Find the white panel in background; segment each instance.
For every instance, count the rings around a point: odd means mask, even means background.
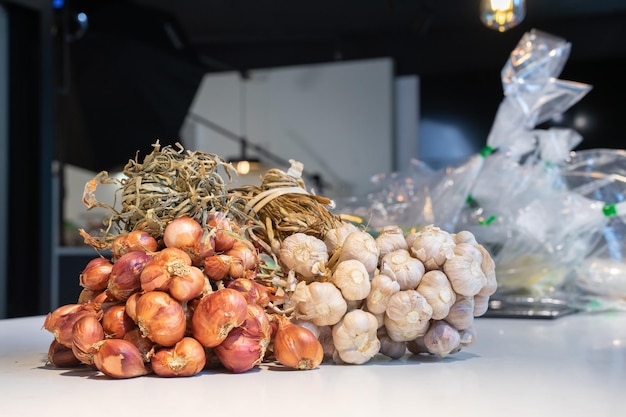
[[[402,172],[408,169],[411,159],[418,158],[418,122],[420,118],[419,101],[419,77],[412,75],[395,78],[395,135],[396,139],[395,160],[395,167],[397,171]]]
[[[393,63],[389,58],[256,70],[251,71],[247,80],[242,81],[238,73],[206,74],[190,111],[245,137],[251,144],[249,155],[258,157],[271,166],[279,166],[277,161],[298,160],[304,164],[305,173],[319,175],[328,186],[322,190],[323,194],[333,198],[364,194],[371,189],[370,176],[393,170],[394,151],[393,130]],[[189,128],[189,118],[181,133],[185,147],[219,154],[226,158],[238,150],[236,141],[194,122],[195,127]],[[254,151],[256,146],[266,150],[273,158]],[[312,183],[307,179],[307,186],[312,187]]]
[[[251,71],[250,84],[255,86],[248,91],[249,100],[256,104],[248,114],[248,134],[251,140],[265,146],[268,150],[286,160],[295,159],[303,163],[305,172],[320,175],[323,181],[331,185],[323,193],[332,197],[364,194],[371,188],[370,177],[375,174],[392,170],[393,166],[393,63],[388,59],[362,60]]]
[[[217,154],[225,158],[239,154],[240,146],[236,139],[231,139],[220,131],[226,131],[235,136],[242,135],[245,123],[242,111],[244,97],[242,93],[242,82],[239,72],[225,72],[223,73],[209,73],[204,76],[188,112],[188,116],[181,130],[182,145],[187,149]],[[213,124],[213,128],[201,124],[193,115],[199,116]]]

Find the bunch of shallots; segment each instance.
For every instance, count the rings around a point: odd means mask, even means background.
[[[192,376],[209,367],[222,366],[235,373],[244,372],[260,364],[271,356],[280,364],[301,369],[312,369],[320,364],[323,357],[322,346],[310,330],[292,323],[269,308],[276,290],[255,279],[262,263],[257,248],[239,231],[239,226],[222,213],[214,211],[204,225],[186,216],[176,218],[165,227],[161,244],[145,231],[138,230],[120,235],[111,246],[111,259],[96,257],[89,262],[80,275],[81,294],[77,303],[59,307],[47,315],[43,327],[55,336],[48,351],[48,362],[59,367],[87,365],[113,378],[130,378],[152,373],[163,377]]]

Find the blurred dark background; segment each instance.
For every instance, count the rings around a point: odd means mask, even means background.
[[[578,127],[586,147],[621,147],[621,129],[617,122],[625,84],[622,77],[626,54],[626,2],[617,0],[582,1],[578,0],[527,1],[527,18],[518,26],[503,34],[487,28],[479,20],[478,1],[458,0],[368,0],[293,2],[282,0],[182,0],[174,2],[163,0],[108,1],[94,0],[69,0],[60,12],[71,40],[66,49],[69,61],[59,69],[65,72],[69,91],[60,122],[67,130],[58,149],[66,152],[59,159],[95,170],[110,169],[120,160],[119,155],[134,155],[135,150],[150,151],[149,145],[156,137],[165,142],[175,141],[187,108],[204,72],[253,69],[381,57],[392,57],[397,76],[416,75],[420,77],[420,117],[459,126],[478,144],[484,142],[502,96],[500,70],[524,32],[534,28],[559,36],[572,43],[572,52],[561,78],[592,84],[595,88],[559,123],[570,126],[574,117],[583,114],[586,124]],[[77,15],[82,12],[88,17],[88,26],[84,33],[76,26]],[[102,144],[117,151],[104,154],[96,144]]]

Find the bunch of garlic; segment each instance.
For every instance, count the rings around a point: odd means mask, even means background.
[[[386,226],[376,238],[349,222],[328,232],[323,240],[303,233],[294,233],[283,240],[278,254],[281,265],[293,284],[287,302],[293,319],[317,329],[317,333],[324,348],[324,357],[338,363],[362,364],[379,353],[396,359],[408,352],[415,354],[424,353],[445,357],[475,343],[474,318],[483,315],[487,310],[489,298],[497,289],[495,265],[489,253],[470,232],[449,233],[433,225],[407,235],[396,225]]]

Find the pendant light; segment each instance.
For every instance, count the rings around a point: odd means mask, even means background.
[[[480,6],[479,11],[481,20],[487,27],[498,31],[503,32],[519,24],[524,19],[526,11],[525,0],[480,0]]]

